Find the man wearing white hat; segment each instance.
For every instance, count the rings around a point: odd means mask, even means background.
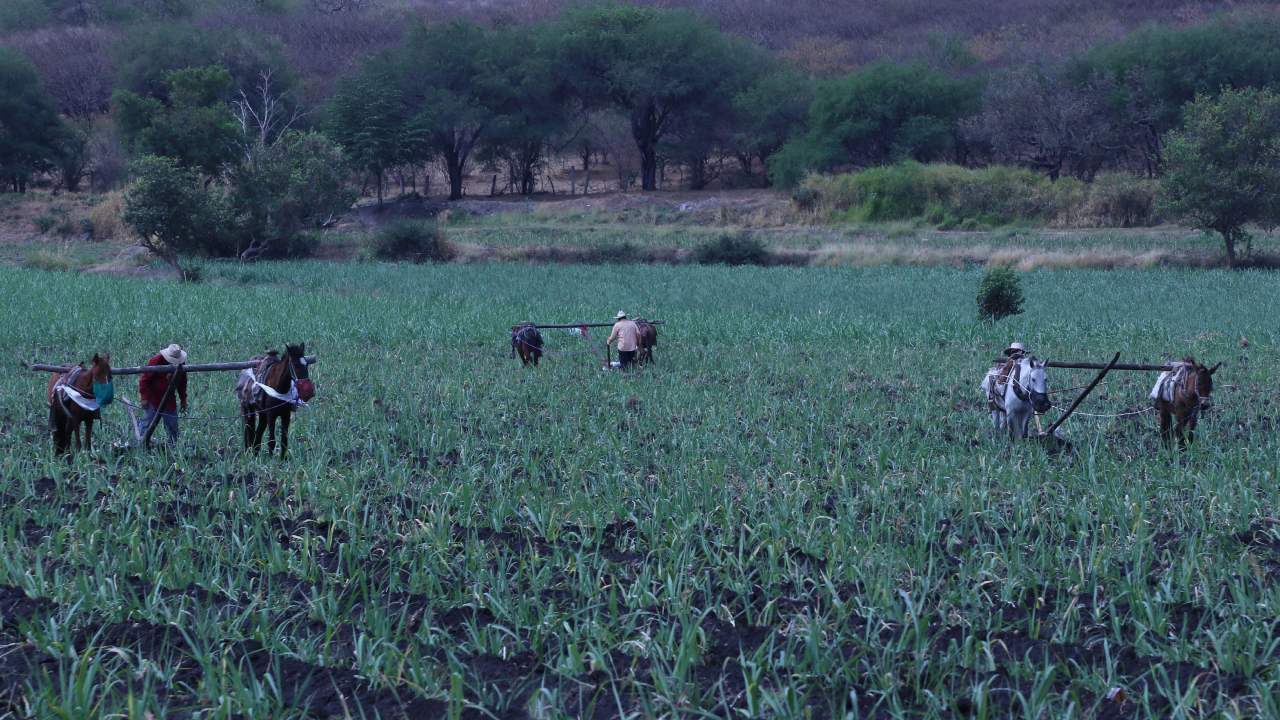
[[[1026,355],[1026,348],[1021,342],[1013,342],[1002,352],[1007,358],[1014,359],[1019,359]]]
[[[619,311],[616,316],[616,321],[606,342],[607,346],[613,344],[616,339],[619,359],[619,368],[628,370],[635,361],[639,347],[639,329],[635,322],[629,319],[625,311]]]
[[[178,433],[178,402],[180,398],[182,411],[186,413],[188,400],[186,373],[180,370],[172,373],[143,373],[139,382],[139,391],[144,409],[144,417],[140,422],[139,433],[144,434],[157,420],[157,416],[162,420],[171,443],[176,441]],[[162,350],[147,362],[148,366],[172,365],[177,366],[185,365],[188,354],[177,344],[172,344]],[[171,382],[174,384],[174,393],[169,392]]]

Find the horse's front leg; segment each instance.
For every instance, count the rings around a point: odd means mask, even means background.
[[[268,455],[269,457],[274,454],[276,445],[275,424],[275,417],[273,415],[268,417],[267,422],[267,427],[268,439],[267,443]]]
[[[92,434],[93,420],[88,419],[83,422],[85,437],[85,452],[90,453],[92,452]]]
[[[1009,425],[1010,437],[1013,440],[1025,439],[1029,418],[1028,412],[1020,412],[1009,418],[1010,426]]]
[[[280,457],[282,460],[287,456],[289,427],[291,419],[291,411],[286,411],[280,415],[280,424],[281,428],[280,433],[281,437],[280,442],[281,444]]]
[[[1166,448],[1171,447],[1173,438],[1172,435],[1172,416],[1168,407],[1162,404],[1157,407],[1160,413],[1159,422],[1159,431],[1162,443]]]
[[[1185,451],[1189,443],[1193,442],[1194,436],[1195,417],[1194,412],[1178,418],[1175,431],[1180,449]]]

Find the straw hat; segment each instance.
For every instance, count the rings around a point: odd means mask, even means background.
[[[627,314],[625,311],[619,310],[615,317],[616,320],[627,319]]]
[[[170,364],[175,365],[180,365],[185,363],[187,359],[187,354],[179,345],[175,343],[160,351],[161,356]]]
[[[1013,342],[1002,352],[1006,356],[1010,356],[1017,354],[1025,353],[1026,349],[1022,343],[1018,342]]]

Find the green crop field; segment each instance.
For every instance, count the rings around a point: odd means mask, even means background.
[[[871,269],[272,263],[206,265],[200,285],[0,269],[0,342],[11,361],[0,388],[0,716],[53,718],[602,717],[1280,717],[1280,523],[1280,438],[1277,425],[1280,336],[1273,274],[1223,271],[1041,271],[1023,275],[1027,313],[993,325],[976,321],[974,296],[981,271],[938,268]],[[232,373],[191,376],[192,406],[175,453],[126,451],[123,407],[109,407],[92,456],[54,458],[46,429],[45,376],[20,370],[17,361],[84,359],[104,349],[118,366],[137,364],[175,340],[189,347],[192,362],[241,359],[286,342],[306,341],[319,396],[295,421],[288,460],[247,456],[240,450]],[[990,360],[1013,338],[1052,359],[1155,361],[1187,353],[1224,366],[1197,444],[1181,454],[1160,449],[1150,412],[1117,419],[1076,415],[1064,426],[1071,452],[995,439],[977,387]],[[620,308],[663,321],[655,365],[627,376],[601,370],[598,343],[549,330],[543,366],[526,370],[508,356],[511,323],[603,320]],[[1145,409],[1152,374],[1114,372],[1081,410],[1101,415]],[[1051,370],[1050,389],[1083,385],[1092,373]],[[115,394],[137,400],[136,384],[120,376]]]

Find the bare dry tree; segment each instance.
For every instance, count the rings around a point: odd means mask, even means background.
[[[309,114],[298,105],[289,101],[289,91],[280,91],[273,87],[273,70],[269,68],[260,72],[258,83],[251,93],[246,93],[242,87],[239,91],[239,97],[232,101],[232,109],[243,135],[246,155],[250,160],[256,148],[265,147]]]

